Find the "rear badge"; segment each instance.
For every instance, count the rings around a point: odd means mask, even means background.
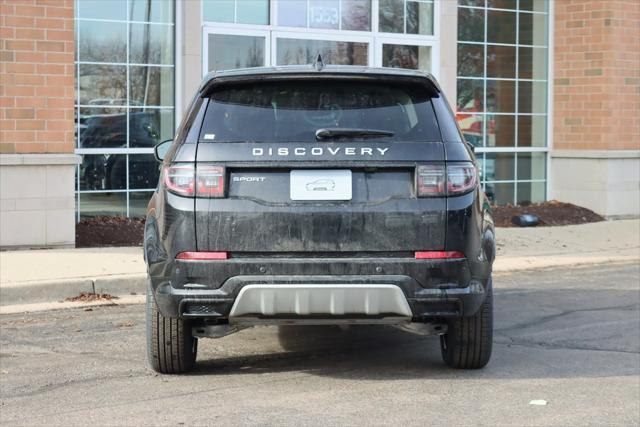
[[[232,179],[233,182],[264,182],[266,178],[267,177],[259,176],[233,176]]]
[[[203,139],[206,140],[214,140],[215,138],[215,134],[205,134]]]
[[[290,196],[291,200],[352,200],[352,175],[350,170],[294,170],[290,172]]]

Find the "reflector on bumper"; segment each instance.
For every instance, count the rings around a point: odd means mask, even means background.
[[[228,259],[228,252],[182,252],[177,255],[176,259],[183,260],[224,260]]]
[[[454,251],[416,251],[415,254],[415,259],[458,259],[465,258],[464,254],[460,252]]]

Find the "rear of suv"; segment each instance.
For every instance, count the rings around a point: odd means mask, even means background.
[[[149,204],[145,229],[144,250],[149,276],[147,300],[147,350],[151,368],[162,373],[188,372],[195,364],[198,338],[223,336],[246,327],[261,324],[389,324],[419,332],[439,335],[444,362],[454,368],[481,368],[490,360],[492,341],[492,265],[495,254],[494,228],[487,200],[481,190],[473,151],[464,141],[442,91],[431,76],[417,71],[322,65],[262,68],[213,73],[206,77],[190,105],[174,139],[156,146],[156,156],[162,161],[160,182]]]

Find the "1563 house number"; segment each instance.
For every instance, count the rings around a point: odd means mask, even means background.
[[[339,20],[339,13],[338,8],[332,7],[321,7],[317,6],[310,8],[310,24],[314,24],[324,26],[334,26],[337,28]]]

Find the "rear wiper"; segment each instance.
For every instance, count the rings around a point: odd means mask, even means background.
[[[379,136],[390,137],[394,135],[394,133],[389,131],[373,129],[347,128],[321,128],[315,131],[316,140],[326,139],[334,137],[381,137]]]

